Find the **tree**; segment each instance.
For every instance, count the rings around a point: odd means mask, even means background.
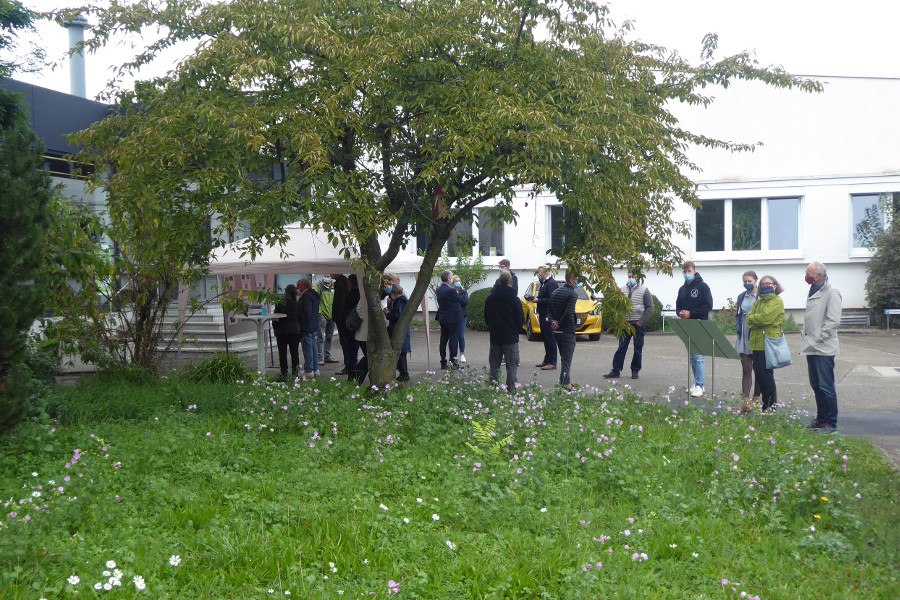
[[[867,266],[866,299],[877,323],[883,323],[885,318],[884,310],[900,308],[900,228],[896,220],[900,214],[900,193],[880,194],[878,203],[866,210],[866,217],[857,225],[857,233],[866,247],[873,251],[873,255]]]
[[[620,295],[613,279],[614,265],[626,263],[668,272],[681,255],[671,240],[672,232],[686,233],[686,224],[672,221],[675,198],[696,202],[693,183],[681,170],[692,168],[684,152],[689,143],[737,151],[751,148],[684,131],[667,108],[668,102],[709,103],[701,89],[739,79],[760,80],[776,86],[818,90],[818,84],[793,78],[779,68],[761,69],[746,52],[714,62],[715,37],[705,39],[702,65],[694,66],[656,46],[626,41],[608,20],[606,9],[590,0],[286,0],[235,0],[225,3],[140,0],[127,5],[115,0],[108,10],[80,8],[97,16],[91,48],[107,43],[118,31],[157,28],[165,35],[122,69],[136,71],[160,50],[184,39],[201,40],[197,48],[171,74],[116,93],[126,112],[94,127],[83,137],[89,162],[115,168],[99,174],[114,197],[125,201],[140,192],[176,197],[220,213],[222,231],[246,223],[257,244],[280,242],[279,227],[297,218],[331,233],[336,245],[360,248],[370,323],[381,323],[377,289],[383,273],[399,249],[419,233],[429,236],[421,272],[396,331],[404,332],[426,290],[442,248],[458,222],[473,219],[473,209],[491,200],[493,219],[514,220],[513,186],[528,185],[554,192],[577,222],[559,255],[600,285],[607,297]],[[369,336],[370,378],[377,385],[391,379],[403,336],[390,341],[384,327],[375,326]],[[391,240],[383,254],[377,240],[380,234]]]
[[[48,221],[48,204],[52,193],[48,175],[42,171],[42,146],[34,133],[27,125],[20,98],[15,94],[0,89],[0,233],[0,363],[0,432],[5,431],[20,419],[24,411],[24,376],[20,370],[28,330],[36,318],[44,312],[45,295],[41,287],[43,273],[41,268],[44,236]],[[30,27],[32,13],[24,9],[20,3],[0,0],[0,50],[14,46],[14,32]],[[4,61],[0,63],[0,77],[10,76],[15,68],[11,63]]]

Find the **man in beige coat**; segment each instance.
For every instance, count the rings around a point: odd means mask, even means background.
[[[801,334],[800,353],[806,355],[810,384],[813,389],[817,406],[817,415],[807,426],[824,434],[834,433],[837,429],[838,408],[834,374],[835,356],[839,354],[838,328],[841,319],[842,299],[840,292],[829,283],[825,265],[820,262],[813,262],[807,266],[805,280],[810,286]]]

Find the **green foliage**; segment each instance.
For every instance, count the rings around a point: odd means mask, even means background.
[[[244,361],[235,354],[222,352],[216,352],[214,356],[189,363],[182,368],[178,376],[180,380],[189,381],[197,383],[232,383],[250,380],[252,375],[250,370]]]
[[[154,387],[96,381],[52,391],[47,422],[29,424],[0,441],[0,496],[11,501],[0,526],[0,598],[91,596],[103,570],[121,569],[126,577],[111,597],[210,598],[285,598],[390,598],[389,580],[400,585],[396,598],[564,598],[568,600],[737,597],[842,599],[846,597],[891,598],[899,575],[900,476],[865,439],[822,436],[797,429],[798,413],[761,417],[647,402],[626,388],[567,394],[528,386],[514,397],[488,388],[477,378],[453,378],[397,389],[364,392],[341,381],[291,384],[258,380],[241,385],[192,384],[161,380]],[[137,575],[147,582],[146,593],[131,587]],[[479,455],[468,444],[490,451]]]
[[[733,299],[729,297],[725,306],[718,310],[712,311],[712,319],[723,334],[732,335],[736,333],[734,318],[737,308]]]
[[[800,327],[796,322],[792,313],[788,313],[787,317],[784,319],[783,328],[783,332],[796,332],[800,331]]]
[[[484,318],[484,311],[485,301],[491,292],[491,288],[482,288],[469,294],[469,302],[466,308],[468,315],[467,326],[472,329],[478,331],[489,331]]]
[[[656,332],[662,330],[662,316],[663,306],[659,299],[653,294],[654,314],[645,324],[645,332]]]
[[[900,309],[900,226],[897,221],[900,210],[894,216],[891,226],[877,237],[874,253],[867,266],[866,297],[869,307],[873,311],[875,322],[882,326],[885,322],[884,309]]]
[[[159,31],[162,37],[122,70],[134,73],[160,51],[182,41],[204,40],[170,75],[113,92],[121,111],[80,135],[81,160],[98,166],[94,178],[123,210],[141,206],[141,219],[161,214],[155,244],[181,239],[168,229],[202,215],[217,214],[217,235],[247,227],[253,242],[247,253],[283,239],[280,226],[298,219],[328,233],[336,246],[359,248],[371,324],[378,322],[377,288],[395,253],[419,235],[429,240],[417,284],[397,327],[407,327],[427,288],[442,249],[458,224],[480,219],[487,203],[493,222],[513,222],[516,185],[554,193],[574,220],[559,255],[607,294],[616,294],[611,270],[622,262],[669,271],[681,257],[671,235],[687,233],[686,225],[673,219],[676,197],[695,203],[695,186],[684,173],[691,165],[683,151],[691,144],[736,151],[753,148],[697,135],[682,129],[670,110],[674,103],[708,104],[705,87],[741,79],[819,92],[821,84],[792,77],[782,69],[762,69],[747,51],[716,62],[714,35],[705,40],[701,65],[693,65],[655,45],[626,41],[626,30],[613,31],[604,6],[588,0],[566,0],[556,3],[521,0],[442,0],[414,3],[359,0],[202,3],[173,4],[140,0],[108,10],[88,6],[77,9],[95,20],[89,49],[107,44],[121,31]],[[372,372],[380,378],[396,360],[384,327],[373,327],[370,337]],[[391,239],[384,250],[377,241],[380,235]],[[187,217],[175,221],[175,204]],[[142,236],[155,233],[142,226],[135,230]]]
[[[27,368],[22,368],[21,363],[27,344],[27,334],[35,319],[43,313],[46,300],[46,274],[42,266],[42,252],[49,219],[48,207],[52,194],[49,177],[41,170],[43,149],[35,133],[25,124],[24,112],[10,93],[2,92],[0,102],[4,107],[0,116],[0,233],[0,331],[0,433],[7,431],[24,413],[24,398],[30,378]],[[3,5],[0,17],[5,25],[20,5]]]
[[[472,254],[465,254],[458,256],[451,260],[445,247],[434,267],[435,278],[432,281],[429,287],[433,295],[440,284],[439,274],[445,270],[450,270],[455,275],[459,276],[463,289],[467,290],[474,287],[486,279],[487,273],[484,267],[482,256],[480,254],[473,259]]]

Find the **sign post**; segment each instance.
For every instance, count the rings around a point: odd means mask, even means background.
[[[723,358],[740,360],[740,356],[718,328],[714,322],[706,320],[692,319],[670,319],[670,326],[683,342],[688,353],[688,388],[690,388],[690,354],[699,354],[711,357],[711,390],[710,397],[715,396],[715,358],[718,356]]]

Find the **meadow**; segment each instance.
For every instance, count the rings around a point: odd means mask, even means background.
[[[896,599],[900,590],[900,478],[879,452],[864,440],[806,432],[807,416],[787,406],[774,416],[742,416],[726,406],[691,407],[668,397],[642,399],[625,387],[604,391],[584,387],[572,393],[526,385],[511,395],[492,387],[475,373],[436,375],[415,386],[368,390],[335,380],[201,385],[163,379],[138,384],[106,379],[69,387],[50,387],[36,399],[31,422],[0,441],[0,599],[79,598],[223,598],[664,599]]]

